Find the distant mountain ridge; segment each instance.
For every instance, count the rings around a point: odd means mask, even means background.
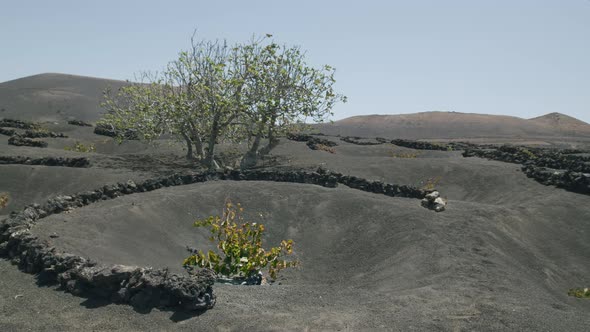
[[[590,129],[590,124],[580,120],[567,115],[560,113],[554,112],[548,114],[530,119],[532,121],[540,124],[546,126],[552,127],[560,131],[569,132],[586,132]]]
[[[524,119],[512,116],[451,112],[422,112],[410,114],[354,116],[327,124],[318,125],[317,129],[326,134],[371,137],[379,136],[418,139],[444,139],[490,137],[548,137],[555,136],[590,137],[590,124],[560,113],[552,113],[532,119]]]
[[[52,73],[45,73],[0,83],[0,117],[39,121],[53,121],[77,119],[89,122],[94,122],[99,119],[102,112],[100,105],[104,89],[110,87],[116,90],[127,83],[123,81],[82,76]]]
[[[420,139],[442,139],[492,137],[554,137],[561,136],[590,138],[590,124],[561,113],[552,113],[531,119],[524,119],[512,116],[451,112],[421,112],[423,113],[388,115],[371,115],[355,116],[337,121],[332,124],[321,124],[316,127],[323,133],[334,135]],[[54,73],[45,73],[0,83],[0,118],[10,118],[35,121],[61,121],[75,119],[91,122],[97,122],[103,112],[100,106],[103,91],[108,87],[116,90],[128,83],[124,81]]]

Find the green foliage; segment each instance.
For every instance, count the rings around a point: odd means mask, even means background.
[[[169,63],[165,70],[159,75],[144,74],[142,82],[130,84],[115,92],[107,90],[102,105],[108,112],[99,123],[114,127],[119,132],[134,131],[140,139],[151,141],[165,134],[170,134],[187,144],[187,157],[192,158],[193,153],[209,167],[216,166],[214,145],[221,141],[248,141],[250,148],[246,154],[252,158],[269,152],[278,135],[309,118],[320,122],[330,115],[335,102],[346,102],[346,97],[338,94],[333,90],[335,69],[328,65],[317,68],[307,65],[304,52],[298,47],[282,46],[271,40],[272,34],[249,42],[229,45],[224,41],[191,41],[191,48],[187,51],[180,52],[177,59]],[[265,147],[260,144],[262,139],[269,140]]]
[[[422,185],[421,188],[423,190],[431,191],[436,189],[437,184],[438,185],[442,178],[441,176],[439,176],[435,177],[429,178],[424,181],[421,182]]]
[[[579,298],[590,298],[590,288],[573,288],[568,291],[568,295],[571,296]]]
[[[286,261],[280,258],[293,253],[293,240],[282,240],[279,247],[273,247],[268,250],[262,249],[262,238],[265,228],[262,224],[245,222],[240,214],[244,211],[240,204],[235,205],[230,202],[225,205],[223,216],[211,216],[207,219],[195,221],[195,226],[208,228],[211,234],[210,241],[216,242],[221,254],[211,251],[205,253],[199,250],[194,252],[182,262],[184,266],[195,266],[210,268],[220,275],[230,277],[250,277],[258,273],[264,268],[268,267],[268,272],[271,278],[275,279],[280,271],[285,268],[297,266],[298,261]]]
[[[0,193],[0,209],[1,209],[5,208],[8,204],[9,200],[9,195],[6,193]]]
[[[536,159],[537,157],[533,152],[525,148],[521,148],[520,151],[521,153],[525,155],[530,159]]]
[[[64,150],[69,151],[79,152],[88,153],[96,152],[96,148],[95,147],[92,143],[87,146],[77,141],[76,142],[73,146],[68,146],[64,148]]]

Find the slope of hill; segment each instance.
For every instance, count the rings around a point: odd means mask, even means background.
[[[581,134],[590,135],[590,125],[587,123],[577,119],[561,113],[554,112],[538,117],[533,118],[528,121],[530,121],[557,131],[563,133],[572,133],[573,135],[577,135]]]
[[[331,152],[310,149],[305,142],[282,139],[257,171],[310,170],[321,168],[346,175],[353,181],[366,179],[363,191],[343,184],[330,188],[307,183],[220,180],[160,187],[158,181],[148,181],[151,190],[120,196],[118,188],[165,176],[179,179],[200,169],[184,160],[183,148],[163,140],[159,146],[145,146],[136,141],[118,144],[111,138],[93,134],[92,128],[48,123],[43,127],[68,134],[68,138],[47,138],[48,148],[8,145],[8,136],[0,135],[0,156],[24,157],[22,164],[0,164],[0,192],[8,193],[9,203],[0,213],[0,331],[36,331],[121,330],[125,331],[260,330],[528,331],[585,331],[590,324],[590,300],[568,296],[568,289],[589,287],[590,265],[590,197],[530,180],[517,164],[477,158],[464,158],[460,151],[418,151],[388,144],[358,145],[331,137],[323,138],[336,144]],[[172,308],[135,308],[110,302],[103,291],[89,288],[89,294],[78,293],[78,286],[86,286],[82,275],[74,289],[44,284],[56,276],[54,266],[35,276],[20,271],[10,260],[29,273],[47,253],[23,244],[36,237],[61,259],[76,263],[68,254],[86,257],[99,264],[124,264],[182,271],[182,261],[187,255],[186,246],[213,250],[204,230],[193,226],[195,220],[217,214],[228,198],[245,206],[245,220],[268,225],[264,247],[278,245],[283,238],[295,241],[295,258],[302,262],[299,268],[286,270],[275,284],[263,286],[213,285],[218,302],[213,310],[193,312],[176,311]],[[512,117],[453,113],[424,113],[411,115],[355,117],[335,123],[344,127],[365,130],[358,135],[377,135],[374,128],[381,128],[384,136],[438,136],[529,135],[558,132],[576,122],[564,116],[527,120]],[[111,81],[55,74],[35,76],[1,84],[0,108],[8,108],[0,116],[38,121],[71,117],[92,121],[99,116],[98,102],[101,88]],[[422,207],[419,199],[385,196],[378,183],[418,186],[435,186],[449,205],[440,214]],[[55,212],[8,234],[2,224],[10,213],[33,203],[46,204]],[[28,164],[31,158],[62,158],[87,157],[91,166],[83,168]],[[47,107],[50,92],[63,93],[58,105],[71,105],[61,113]],[[60,205],[77,194],[76,199],[90,195],[101,199],[84,206]],[[87,153],[64,150],[76,142],[96,145],[96,153]],[[109,285],[121,275],[113,270],[91,280]],[[226,151],[240,149],[240,145],[221,146]],[[37,210],[28,209],[25,215],[37,215]],[[69,289],[83,298],[63,292]]]
[[[73,119],[77,119],[89,122],[95,122],[100,116],[101,110],[99,106],[103,90],[109,87],[116,89],[124,85],[125,81],[120,81],[88,77],[53,73],[45,73],[0,83],[0,117],[28,120],[43,121],[55,121]]]
[[[561,137],[579,137],[590,138],[590,124],[560,113],[552,113],[532,119],[525,119],[509,116],[451,112],[423,112],[412,114],[355,116],[327,124],[317,125],[320,131],[327,134],[353,136],[422,139],[504,138]],[[77,119],[93,123],[100,118],[102,112],[100,105],[103,90],[109,87],[116,90],[126,83],[122,81],[53,73],[45,73],[0,83],[0,118],[9,118],[40,121],[63,121],[71,119]]]
[[[590,125],[566,115],[555,113],[529,120],[511,116],[450,112],[424,112],[412,114],[356,116],[337,121],[332,124],[322,124],[317,127],[323,133],[334,135],[346,135],[370,137],[378,136],[417,139],[453,138],[504,137],[535,137],[558,136],[575,136],[590,137]]]
[[[326,137],[337,143],[333,153],[311,149],[303,142],[282,140],[271,153],[284,169],[314,169],[318,166],[358,178],[421,186],[429,178],[440,177],[437,188],[448,200],[447,210],[439,214],[421,207],[419,200],[362,191],[341,184],[333,189],[305,183],[218,180],[163,188],[102,200],[46,217],[31,228],[32,234],[61,252],[88,257],[100,264],[128,264],[181,271],[187,245],[205,250],[213,249],[204,230],[193,227],[194,220],[216,214],[227,199],[244,204],[246,220],[260,222],[269,227],[264,239],[268,247],[293,238],[296,258],[302,262],[301,268],[285,270],[276,284],[261,286],[213,285],[218,302],[213,310],[195,313],[155,309],[137,312],[127,305],[114,304],[96,297],[79,298],[54,287],[40,287],[37,280],[0,257],[0,331],[49,330],[54,331],[105,330],[254,330],[300,330],[488,331],[585,331],[590,323],[590,301],[566,295],[571,287],[588,287],[590,248],[590,197],[532,181],[514,164],[477,158],[463,158],[459,151],[415,151],[416,158],[392,158],[391,144],[361,146]],[[152,152],[133,151],[133,159],[101,149],[91,155],[63,150],[55,138],[46,149],[7,146],[7,137],[0,135],[0,154],[35,156],[89,156],[92,167],[76,169],[63,167],[24,165],[0,165],[0,191],[7,191],[11,200],[1,216],[35,202],[42,203],[54,195],[70,195],[129,180],[137,182],[158,176]],[[92,136],[73,130],[69,139],[88,142]],[[137,171],[130,163],[147,165],[148,171]],[[184,172],[171,163],[165,173]],[[164,143],[157,159],[171,152]],[[180,148],[173,157],[183,158]]]

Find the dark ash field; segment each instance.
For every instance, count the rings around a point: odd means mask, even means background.
[[[286,237],[295,240],[295,254],[302,267],[284,271],[276,284],[259,286],[213,285],[218,300],[214,308],[197,314],[156,308],[144,311],[98,299],[75,296],[50,285],[38,285],[35,275],[22,272],[5,257],[0,260],[0,331],[157,330],[296,330],[503,331],[585,331],[590,325],[590,300],[567,296],[570,288],[590,286],[590,195],[540,183],[522,172],[522,164],[476,157],[463,157],[463,150],[444,151],[413,149],[388,143],[394,138],[428,139],[442,143],[468,141],[475,143],[524,143],[545,148],[576,148],[582,166],[590,140],[589,127],[558,114],[535,120],[494,119],[506,129],[494,137],[493,127],[480,136],[471,135],[476,122],[471,115],[453,116],[451,130],[444,132],[443,116],[437,113],[432,124],[424,114],[414,118],[414,130],[383,129],[372,122],[345,121],[317,128],[327,135],[313,136],[335,142],[334,153],[311,149],[304,143],[283,138],[261,168],[278,170],[323,169],[373,181],[422,187],[431,179],[437,179],[436,187],[449,202],[445,211],[439,213],[423,208],[417,199],[370,193],[340,184],[335,188],[300,183],[219,180],[163,188],[102,201],[44,218],[30,229],[35,236],[60,250],[104,263],[164,267],[181,273],[187,245],[206,248],[210,245],[203,231],[191,226],[195,219],[218,213],[227,198],[244,205],[248,218],[262,222],[269,228],[266,243],[273,246]],[[26,157],[29,161],[0,165],[0,191],[9,193],[9,205],[0,212],[0,221],[31,203],[42,203],[55,195],[68,195],[130,180],[140,182],[150,178],[191,171],[180,145],[165,141],[159,148],[132,141],[119,146],[111,138],[93,134],[93,128],[67,124],[68,120],[96,121],[100,115],[95,103],[102,88],[111,82],[52,73],[0,84],[0,118],[33,121],[54,132],[64,133],[68,138],[43,138],[48,148],[8,145],[9,136],[0,135],[0,157]],[[90,166],[84,168],[30,164],[30,160],[44,157],[87,158]],[[82,153],[63,150],[77,141],[97,146],[95,153]],[[364,136],[347,143],[338,134]],[[380,145],[377,136],[388,139]],[[375,142],[360,146],[357,141]]]

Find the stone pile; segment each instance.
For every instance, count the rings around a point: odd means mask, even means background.
[[[446,204],[445,200],[441,197],[438,191],[433,191],[425,195],[421,202],[422,206],[423,206],[436,212],[441,212],[445,210],[446,208]]]
[[[590,173],[575,172],[568,170],[563,170],[549,169],[544,167],[540,167],[532,165],[526,165],[522,167],[522,171],[529,177],[545,185],[552,185],[557,187],[566,189],[570,191],[588,195],[590,195]]]
[[[565,169],[578,172],[590,173],[590,156],[578,155],[570,152],[576,150],[567,150],[563,151],[552,149],[547,149],[524,147],[520,147],[504,145],[496,148],[472,148],[468,149],[463,152],[463,157],[470,157],[474,156],[484,158],[512,163],[532,165],[540,167],[544,167],[556,169]]]
[[[306,144],[310,149],[315,150],[320,149],[319,144],[327,147],[334,147],[339,145],[335,142],[325,139],[311,136],[311,135],[296,133],[287,133],[287,139],[295,141],[306,142]]]
[[[366,141],[361,141],[359,140],[363,138],[362,137],[354,136],[344,136],[339,139],[343,141],[351,144],[368,146],[369,145],[380,145],[386,142],[386,141],[376,139],[376,142]]]
[[[318,146],[334,147],[339,145],[335,142],[326,139],[316,138],[318,137],[313,137],[309,140],[308,140],[306,144],[310,149],[314,150],[318,150],[321,148]]]
[[[310,135],[298,133],[287,133],[286,137],[290,140],[302,142],[306,142],[312,138],[312,136]]]
[[[436,143],[432,143],[423,141],[419,141],[403,139],[393,139],[391,143],[398,146],[409,148],[421,150],[436,150],[447,151],[448,147],[445,145]]]
[[[35,130],[26,130],[22,135],[23,137],[32,138],[42,138],[46,137],[55,138],[67,138],[68,136],[62,133],[58,133],[49,131]]]
[[[395,139],[391,141],[391,143],[398,146],[420,150],[432,150],[445,151],[464,150],[469,148],[475,146],[474,144],[463,142],[436,143],[433,143],[424,141],[420,141],[404,139]]]
[[[590,172],[590,157],[585,155],[577,155],[581,151],[575,150],[562,150],[509,146],[504,145],[496,148],[472,148],[468,149],[463,152],[463,157],[477,157],[524,165],[520,168],[529,177],[537,181],[546,185],[553,185],[568,190],[579,193],[590,194],[588,175]]]
[[[16,134],[16,131],[12,129],[2,128],[0,126],[0,134],[7,136],[12,136]]]
[[[0,119],[0,127],[6,127],[22,129],[36,129],[40,126],[36,124],[31,122],[19,120],[9,119]]]
[[[80,120],[69,120],[67,123],[71,125],[82,126],[92,127],[92,124],[90,124]]]
[[[48,143],[44,141],[28,138],[17,134],[12,136],[8,139],[8,144],[18,146],[26,146],[33,147],[46,148],[48,145]]]

